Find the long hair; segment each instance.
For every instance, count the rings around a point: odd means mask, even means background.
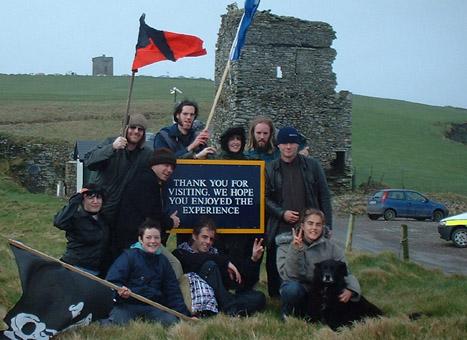
[[[258,145],[256,141],[254,132],[257,125],[261,123],[267,124],[270,129],[270,136],[265,148],[267,153],[273,153],[275,144],[275,130],[273,122],[270,118],[263,116],[258,116],[250,123],[249,133],[249,137],[247,147],[248,150],[257,149]]]

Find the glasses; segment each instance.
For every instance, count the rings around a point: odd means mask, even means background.
[[[137,126],[132,126],[134,125],[130,126],[129,125],[129,129],[137,130],[138,131],[143,131],[144,133],[145,129],[144,128]]]

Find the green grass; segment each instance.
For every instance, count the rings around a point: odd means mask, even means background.
[[[166,329],[155,323],[134,322],[124,327],[103,327],[93,325],[63,334],[59,338],[68,339],[128,339],[130,334],[132,339],[259,339],[294,338],[331,339],[339,338],[350,339],[436,339],[440,338],[461,339],[467,335],[467,317],[465,313],[467,306],[467,281],[465,276],[446,276],[439,271],[426,269],[413,263],[402,262],[394,254],[384,253],[377,255],[370,255],[362,253],[353,253],[348,256],[352,271],[360,281],[364,293],[367,298],[382,308],[386,316],[381,319],[368,320],[351,328],[344,328],[337,334],[326,327],[318,324],[309,324],[293,317],[284,323],[279,320],[279,304],[277,300],[268,300],[266,311],[250,318],[231,318],[220,315],[210,319],[187,323],[187,321]],[[28,193],[5,177],[0,178],[0,320],[19,298],[21,294],[16,265],[7,243],[7,238],[14,238],[36,249],[56,257],[61,255],[65,246],[64,233],[52,226],[52,217],[65,202],[52,196]],[[263,269],[259,285],[261,291],[266,291],[266,277]],[[422,317],[416,321],[409,321],[407,315],[415,312],[421,313]],[[169,246],[175,246],[172,241]]]
[[[467,195],[467,183],[464,179],[467,166],[467,146],[447,139],[443,135],[450,123],[467,122],[467,110],[449,107],[438,107],[401,101],[353,95],[352,154],[353,164],[356,169],[357,184],[368,181],[369,177],[393,187],[405,187],[427,192],[450,192]],[[81,76],[46,76],[0,75],[0,133],[7,133],[29,138],[44,137],[64,140],[73,143],[77,139],[100,139],[118,133],[126,106],[130,76],[101,77]],[[162,78],[137,76],[134,83],[133,99],[130,112],[140,112],[149,117],[150,131],[155,131],[170,123],[173,98],[169,91],[174,85],[185,93],[178,97],[198,100],[200,107],[200,117],[206,119],[214,96],[214,83],[208,79]]]
[[[437,107],[400,101],[360,96],[353,96],[352,152],[353,164],[357,170],[357,182],[365,182],[371,174],[374,180],[383,182],[394,187],[403,187],[417,189],[421,191],[442,192],[453,192],[467,195],[467,182],[464,177],[467,167],[467,146],[444,138],[444,132],[448,127],[450,123],[467,122],[467,110],[445,107]]]

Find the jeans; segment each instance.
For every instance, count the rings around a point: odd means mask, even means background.
[[[145,320],[159,322],[165,326],[169,326],[179,321],[178,318],[168,313],[148,305],[139,304],[121,303],[114,306],[110,313],[108,320],[110,324],[116,324],[121,325],[126,323],[139,317]]]
[[[303,285],[297,281],[284,281],[280,287],[281,305],[281,312],[282,316],[287,316],[291,315],[300,317],[305,315],[307,312],[308,294]]]

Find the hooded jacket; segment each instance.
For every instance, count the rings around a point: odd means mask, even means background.
[[[110,268],[106,278],[109,281],[117,285],[128,287],[132,292],[168,307],[188,316],[191,315],[185,304],[174,272],[167,258],[160,253],[151,254],[145,251],[139,243],[133,247],[123,252],[116,260]],[[117,303],[125,303],[140,304],[141,302],[132,298],[124,299],[117,296]]]
[[[83,209],[82,204],[83,196],[79,193],[71,197],[67,206],[65,206],[55,215],[53,223],[56,227],[66,232],[67,245],[65,253],[61,259],[66,263],[88,269],[100,271],[102,268],[104,258],[108,249],[109,234],[109,230],[107,225],[103,219],[98,215],[97,219]]]
[[[291,244],[293,237],[291,233],[284,233],[277,236],[275,240],[278,246],[277,255],[277,266],[281,279],[285,281],[297,281],[301,283],[307,291],[311,291],[314,272],[315,264],[325,260],[333,259],[339,261],[346,262],[343,250],[337,246],[334,242],[324,237],[324,232],[320,238],[310,244],[305,243],[301,249],[297,249]],[[348,289],[354,292],[356,296],[351,299],[358,299],[361,292],[359,283],[354,275],[351,274],[349,269],[349,275],[345,277],[346,284]]]

